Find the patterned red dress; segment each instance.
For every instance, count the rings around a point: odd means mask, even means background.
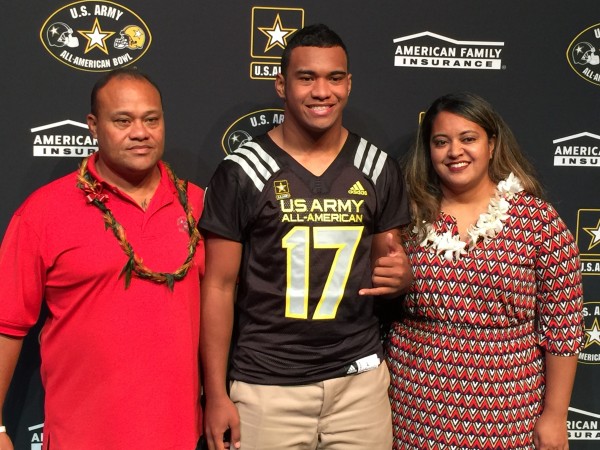
[[[387,342],[387,356],[392,378],[390,393],[393,413],[394,449],[533,449],[533,428],[541,411],[544,392],[544,351],[566,356],[578,353],[583,337],[581,276],[578,251],[571,234],[552,206],[521,191],[509,200],[508,217],[499,233],[488,242],[479,244],[460,257],[447,259],[414,241],[405,244],[414,272],[415,282],[406,298],[404,319],[393,323]],[[439,233],[458,233],[454,218],[442,213],[432,227]]]

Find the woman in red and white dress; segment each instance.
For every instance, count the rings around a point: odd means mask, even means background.
[[[507,125],[486,101],[474,94],[460,93],[438,98],[427,111],[421,124],[418,140],[404,169],[412,205],[413,223],[406,231],[406,248],[414,273],[414,283],[405,300],[402,317],[393,323],[387,338],[387,356],[392,378],[390,390],[395,438],[394,449],[567,449],[567,412],[583,335],[582,290],[578,251],[572,235],[551,205],[542,199],[542,189]]]

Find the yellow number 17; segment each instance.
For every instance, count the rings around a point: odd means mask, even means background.
[[[335,318],[339,304],[342,298],[351,268],[355,253],[362,235],[363,226],[349,226],[315,227],[295,226],[282,240],[282,247],[287,250],[287,260],[286,269],[287,273],[286,306],[285,316],[291,318],[308,319],[309,278],[310,268],[309,254],[310,246],[310,232],[313,231],[313,244],[315,249],[337,249],[320,299],[313,315],[312,319],[331,319]]]

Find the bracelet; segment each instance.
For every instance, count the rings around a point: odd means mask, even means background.
[[[0,426],[0,433],[6,433],[6,427],[4,426]]]

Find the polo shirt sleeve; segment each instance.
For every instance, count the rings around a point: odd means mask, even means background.
[[[45,283],[45,272],[43,260],[41,253],[41,242],[40,235],[35,232],[24,213],[25,208],[21,207],[12,218],[9,224],[0,249],[0,303],[0,333],[17,337],[25,336],[30,328],[35,324],[39,316],[43,297],[43,287]]]

